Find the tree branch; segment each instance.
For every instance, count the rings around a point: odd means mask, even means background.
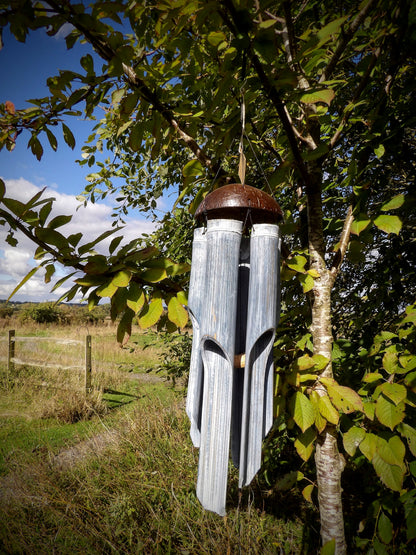
[[[362,23],[371,7],[375,2],[375,0],[369,0],[367,2],[353,20],[347,31],[341,33],[340,39],[333,55],[326,68],[321,75],[319,82],[319,84],[329,79],[337,64],[341,56],[360,25]]]
[[[346,216],[344,222],[343,229],[340,237],[339,246],[332,263],[331,267],[329,271],[331,286],[335,281],[336,277],[339,272],[347,250],[348,245],[351,232],[351,226],[354,219],[353,214],[353,209],[351,205],[348,208]]]

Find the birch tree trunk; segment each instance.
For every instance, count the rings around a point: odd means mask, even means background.
[[[314,353],[325,356],[329,362],[320,375],[333,378],[331,358],[332,344],[333,340],[331,322],[331,292],[333,281],[325,261],[325,247],[323,231],[323,221],[321,179],[321,173],[319,168],[313,168],[310,174],[312,178],[307,191],[308,205],[308,232],[310,263],[310,267],[318,272],[320,277],[315,279],[313,291],[311,332],[313,341]],[[343,468],[342,459],[338,451],[336,430],[334,426],[328,425],[317,439],[315,458],[317,476],[319,505],[321,528],[322,545],[335,538],[335,554],[340,555],[346,554],[346,547],[341,495],[341,476]],[[326,391],[323,387],[318,390],[318,395],[327,395]]]

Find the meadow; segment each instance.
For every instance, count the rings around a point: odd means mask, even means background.
[[[317,535],[316,512],[301,496],[270,485],[265,478],[268,466],[249,487],[239,492],[237,470],[230,468],[226,518],[202,510],[195,494],[198,454],[189,437],[189,424],[185,412],[185,380],[178,380],[173,384],[160,369],[160,364],[169,356],[167,343],[154,331],[143,332],[136,327],[128,344],[122,348],[117,345],[115,327],[106,325],[89,326],[23,323],[10,320],[0,323],[0,553],[47,553],[72,554],[131,553],[232,554],[236,553],[287,554],[319,552]],[[87,334],[92,336],[92,391],[87,395],[85,391],[85,348],[83,343]],[[16,329],[16,359],[22,362],[7,372],[7,335],[10,328]]]

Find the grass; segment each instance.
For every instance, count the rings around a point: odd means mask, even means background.
[[[32,367],[16,367],[13,382],[3,383],[0,399],[0,457],[0,552],[19,553],[101,554],[106,553],[193,554],[230,553],[277,554],[306,553],[303,547],[305,504],[302,498],[283,498],[281,493],[267,493],[261,476],[241,494],[238,489],[237,470],[230,468],[226,518],[202,510],[195,494],[198,454],[189,437],[189,424],[185,413],[183,391],[175,390],[145,370],[157,366],[164,349],[153,333],[133,335],[132,349],[114,349],[114,333],[105,329],[93,334],[93,373],[96,386],[100,385],[99,402],[106,406],[106,411],[88,414],[89,419],[67,424],[60,422],[58,409],[47,412],[46,407],[69,405],[68,388],[83,385],[74,372]],[[62,330],[49,329],[47,333],[60,335]],[[69,338],[73,332],[66,329]]]

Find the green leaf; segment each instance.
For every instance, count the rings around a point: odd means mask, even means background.
[[[54,135],[48,128],[46,128],[46,132],[51,148],[55,151],[57,150],[57,146],[58,146],[56,137]]]
[[[328,396],[324,395],[319,397],[318,405],[320,414],[329,422],[333,424],[337,425],[339,421],[339,413],[332,403]]]
[[[53,229],[45,228],[35,228],[35,234],[38,239],[49,245],[55,246],[61,250],[66,250],[70,248],[68,241],[62,234]]]
[[[117,330],[117,340],[120,345],[122,345],[127,342],[131,335],[132,331],[132,321],[135,314],[131,309],[127,309],[124,313],[118,325]]]
[[[325,543],[321,549],[320,551],[320,555],[335,555],[336,551],[335,552],[336,547],[335,538],[333,538]]]
[[[112,280],[112,284],[116,286],[117,287],[127,287],[130,281],[132,275],[130,271],[126,270],[120,270],[120,271],[116,273]]]
[[[363,378],[363,382],[366,383],[373,383],[381,380],[383,377],[380,373],[376,372],[377,373],[367,373]]]
[[[75,140],[74,136],[72,132],[66,124],[62,123],[62,127],[63,135],[65,142],[71,149],[74,149],[76,143]]]
[[[62,215],[54,218],[49,222],[47,228],[50,229],[55,229],[64,225],[68,223],[72,220],[72,216],[66,216]]]
[[[182,172],[184,177],[189,177],[201,175],[205,172],[201,164],[198,159],[193,159],[186,163],[186,164],[183,168]]]
[[[341,386],[336,382],[330,378],[320,378],[320,381],[327,387],[328,394],[332,402],[337,409],[347,414],[356,411],[363,411],[362,401],[359,395],[352,389],[344,386]]]
[[[0,202],[1,202],[5,194],[6,190],[5,184],[3,180],[1,178],[0,180]]]
[[[147,270],[146,270],[142,273],[140,277],[145,281],[149,282],[150,283],[156,283],[161,281],[167,277],[167,273],[165,269],[163,268],[152,268]]]
[[[109,282],[105,284],[96,289],[95,293],[100,297],[107,297],[111,298],[114,295],[118,288],[111,282]]]
[[[416,429],[408,424],[401,422],[397,427],[397,429],[401,435],[407,439],[408,445],[411,452],[414,457],[416,457]]]
[[[145,296],[142,288],[138,284],[133,282],[129,286],[127,298],[127,306],[137,314],[142,308],[144,304],[145,300]]]
[[[371,222],[371,220],[364,214],[360,214],[359,216],[355,217],[354,216],[354,220],[351,225],[351,233],[355,235],[360,235],[360,233],[366,229]]]
[[[313,453],[314,445],[317,435],[315,430],[311,427],[301,434],[298,435],[294,443],[294,445],[300,457],[305,461],[307,461]]]
[[[373,458],[377,448],[378,441],[378,437],[374,434],[370,433],[366,433],[364,438],[359,444],[359,448],[363,455],[371,462]]]
[[[315,366],[315,362],[312,357],[311,357],[307,354],[306,354],[296,359],[295,363],[295,367],[300,371],[308,370],[309,369],[314,367]]]
[[[388,211],[400,208],[404,203],[405,202],[405,198],[404,194],[398,194],[390,200],[382,205],[381,207],[381,211]]]
[[[343,444],[346,451],[350,456],[354,456],[357,448],[364,439],[366,435],[366,433],[364,429],[356,426],[352,426],[343,436]]]
[[[163,306],[161,298],[154,298],[142,311],[139,318],[139,324],[142,329],[148,328],[156,324],[163,312]]]
[[[308,502],[312,503],[312,493],[314,488],[314,484],[308,484],[302,491],[302,495]]]
[[[308,274],[298,274],[298,278],[302,285],[303,292],[306,293],[312,290],[314,286],[314,279]]]
[[[392,233],[397,235],[400,233],[402,226],[402,222],[398,216],[388,215],[380,215],[374,220],[374,224],[381,230],[388,234]]]
[[[55,273],[55,268],[54,264],[48,264],[45,269],[46,269],[46,271],[44,279],[45,283],[50,283],[52,275]]]
[[[301,255],[295,255],[295,256],[287,260],[286,263],[288,267],[297,272],[303,273],[305,270],[305,265],[307,261],[306,257],[305,257]]]
[[[313,425],[315,419],[313,406],[307,397],[301,392],[297,390],[294,394],[291,399],[291,408],[294,420],[303,432]]]
[[[84,265],[84,272],[89,275],[97,275],[104,274],[109,268],[107,262],[106,257],[102,255],[97,255],[89,258],[88,262]]]
[[[323,90],[314,91],[302,94],[300,98],[301,102],[308,104],[314,104],[320,102],[330,105],[335,96],[334,90],[330,89],[321,89]]]
[[[379,517],[377,527],[377,534],[380,539],[384,544],[388,544],[392,541],[393,537],[393,525],[390,519],[386,516],[384,512],[382,512]]]
[[[395,465],[391,465],[385,462],[377,452],[375,452],[371,461],[376,472],[383,484],[391,490],[400,492],[402,490],[404,475],[405,472],[403,468]]]
[[[376,450],[379,456],[387,463],[391,465],[396,465],[402,468],[406,449],[404,444],[398,436],[392,436],[388,441],[383,438],[379,437]]]
[[[181,304],[176,296],[171,298],[168,304],[168,317],[170,321],[174,323],[177,327],[182,328],[185,326],[188,321],[188,313],[184,307]]]
[[[401,422],[403,421],[405,413],[405,408],[404,403],[400,403],[396,406],[392,401],[383,395],[379,395],[376,404],[375,413],[380,423],[388,427],[392,430]]]
[[[223,32],[219,31],[213,31],[215,32],[210,32],[207,37],[208,42],[212,45],[212,46],[217,47],[226,41],[226,36]]]
[[[378,147],[374,148],[374,152],[377,157],[377,158],[381,159],[382,157],[385,153],[385,149],[384,145],[380,144]]]
[[[380,387],[381,392],[396,405],[397,405],[406,399],[407,395],[407,391],[406,387],[400,384],[394,383],[384,382]]]
[[[37,266],[37,267],[32,268],[28,273],[14,289],[7,299],[9,301],[20,288],[35,274],[40,267],[41,266]]]

